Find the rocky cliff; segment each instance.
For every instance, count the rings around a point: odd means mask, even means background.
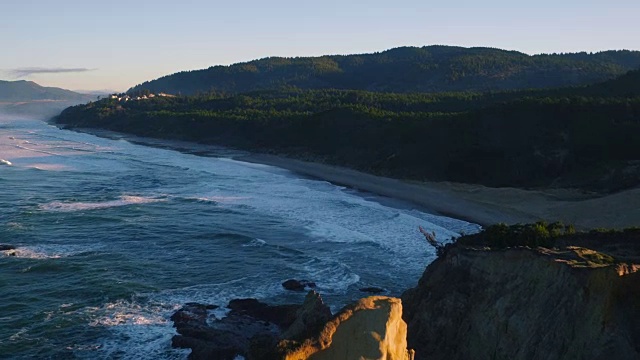
[[[250,360],[297,360],[312,359],[316,360],[361,359],[413,360],[413,352],[407,349],[407,326],[402,317],[402,305],[400,299],[381,296],[367,297],[347,306],[334,316],[318,294],[312,290],[307,295],[302,305],[268,305],[253,299],[234,299],[226,306],[231,310],[225,318],[217,319],[207,310],[213,310],[218,306],[188,303],[171,317],[178,333],[171,342],[174,347],[192,349],[189,359],[236,359],[238,355]]]
[[[205,305],[188,304],[172,317],[179,333],[173,340],[173,346],[193,349],[190,359],[234,359],[240,354],[249,360],[362,359],[406,360],[415,359],[492,359],[551,359],[640,359],[640,228],[621,231],[595,231],[577,234],[572,228],[553,224],[538,223],[527,225],[494,225],[480,233],[463,237],[444,247],[428,232],[423,233],[437,249],[439,256],[425,271],[417,286],[406,291],[401,299],[381,296],[367,297],[347,306],[333,316],[315,290],[308,293],[303,304],[270,306],[253,299],[232,300],[227,307],[232,311],[223,319],[213,319]]]
[[[372,296],[360,300],[346,307],[330,320],[323,328],[318,336],[307,339],[300,343],[289,344],[285,341],[278,345],[282,348],[290,347],[284,353],[282,358],[288,360],[302,360],[306,359],[319,360],[356,359],[413,360],[413,350],[407,350],[406,336],[408,327],[402,318],[402,304],[400,299],[381,296]]]
[[[408,325],[408,346],[415,350],[417,359],[640,359],[640,266],[621,262],[612,256],[581,247],[567,246],[555,250],[518,247],[499,250],[456,245],[448,248],[445,253],[427,268],[418,285],[403,294],[404,318]]]

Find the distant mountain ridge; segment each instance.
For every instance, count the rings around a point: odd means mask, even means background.
[[[18,81],[6,81],[0,80],[0,114],[6,114],[30,117],[44,118],[48,118],[57,114],[65,108],[74,105],[97,99],[94,95],[83,94],[68,90],[54,87],[43,87],[34,82],[22,80]]]
[[[93,96],[82,94],[68,90],[54,87],[43,87],[34,82],[22,80],[16,81],[6,81],[0,80],[0,102],[19,102],[45,100],[52,100],[87,101],[93,98]]]
[[[616,50],[593,53],[576,53],[529,55],[523,53],[492,48],[469,48],[435,45],[422,47],[401,47],[377,53],[368,54],[286,58],[272,57],[226,66],[213,66],[207,69],[181,72],[166,76],[132,87],[128,92],[133,93],[145,90],[187,95],[214,91],[236,93],[294,87],[305,89],[345,89],[381,92],[438,92],[461,91],[491,91],[558,87],[589,84],[613,78],[640,67],[640,51]]]

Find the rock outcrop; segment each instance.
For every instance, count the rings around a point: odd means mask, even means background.
[[[282,359],[291,360],[311,359],[316,360],[361,359],[407,360],[413,358],[413,351],[408,351],[406,342],[407,328],[406,324],[402,319],[402,304],[400,299],[396,298],[377,296],[373,296],[359,300],[354,304],[347,306],[328,322],[317,336],[307,339],[300,343],[284,340],[279,345]]]
[[[290,279],[282,283],[282,285],[285,289],[293,291],[304,291],[306,287],[307,288],[309,289],[316,288],[316,286],[315,282],[313,282],[305,280],[300,280]]]
[[[407,291],[401,296],[405,309],[404,318],[408,325],[408,346],[416,351],[416,359],[514,359],[640,359],[640,274],[638,265],[620,263],[608,255],[578,247],[566,247],[561,250],[514,248],[499,250],[478,249],[456,245],[446,248],[445,253],[427,268],[417,287]]]
[[[234,359],[239,355],[255,359],[262,358],[248,355],[254,353],[273,352],[282,331],[293,323],[300,305],[285,305],[273,306],[262,303],[254,299],[239,299],[231,301],[227,307],[231,309],[227,317],[218,319],[207,311],[215,308],[215,306],[190,303],[185,305],[171,317],[178,333],[172,340],[172,347],[192,349],[189,359]]]
[[[363,359],[408,360],[413,359],[413,352],[407,350],[407,325],[402,319],[401,299],[378,296],[368,297],[346,307],[333,317],[329,309],[315,291],[309,291],[302,305],[287,305],[271,306],[252,299],[232,300],[227,307],[231,309],[227,317],[219,320],[207,312],[215,306],[191,303],[186,305],[171,317],[179,335],[174,336],[172,343],[174,347],[193,349],[189,359],[234,359],[239,355],[249,360],[285,360],[312,359],[316,360]]]
[[[386,290],[381,288],[375,287],[363,287],[365,288],[360,288],[359,291],[374,294],[379,294],[385,292]]]
[[[297,311],[296,318],[283,334],[281,338],[295,340],[303,340],[312,337],[319,333],[332,316],[330,309],[322,300],[319,294],[314,291],[309,291],[302,305]]]

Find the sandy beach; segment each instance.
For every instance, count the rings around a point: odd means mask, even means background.
[[[229,150],[229,157],[239,161],[269,165],[286,169],[299,174],[324,180],[339,185],[399,200],[427,212],[443,215],[464,220],[485,226],[498,223],[528,223],[542,220],[550,222],[561,221],[566,224],[573,224],[577,229],[606,228],[622,228],[640,226],[640,187],[608,195],[589,194],[576,190],[566,189],[528,190],[516,188],[491,188],[480,185],[445,182],[427,182],[407,181],[377,176],[342,167],[265,154],[252,154],[242,151]],[[78,131],[90,133],[103,137],[126,140],[155,147],[170,148],[180,151],[203,155],[214,153],[220,154],[222,147],[181,141],[147,138],[108,131],[91,129],[74,129]]]
[[[541,220],[550,222],[557,221],[575,225],[578,229],[588,229],[601,227],[614,228],[622,228],[640,226],[640,187],[604,196],[583,193],[576,190],[557,189],[545,190],[528,190],[513,188],[491,188],[479,185],[444,182],[412,182],[376,176],[346,168],[263,154],[254,154],[236,158],[236,160],[266,164],[287,169],[294,172],[321,179],[337,184],[409,202],[427,211],[473,222],[485,226],[501,222],[509,224],[534,222]]]

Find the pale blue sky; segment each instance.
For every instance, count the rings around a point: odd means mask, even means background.
[[[397,0],[341,1],[262,1],[254,0],[224,1],[184,0],[180,1],[62,0],[0,0],[0,79],[29,79],[45,85],[76,89],[103,89],[124,90],[141,82],[178,71],[204,68],[269,56],[300,56],[373,52],[406,45],[419,46],[436,44],[497,47],[529,53],[588,51],[615,49],[640,49],[640,0],[554,0],[522,1],[512,0],[458,1]],[[54,72],[58,69],[75,69],[75,72]]]

